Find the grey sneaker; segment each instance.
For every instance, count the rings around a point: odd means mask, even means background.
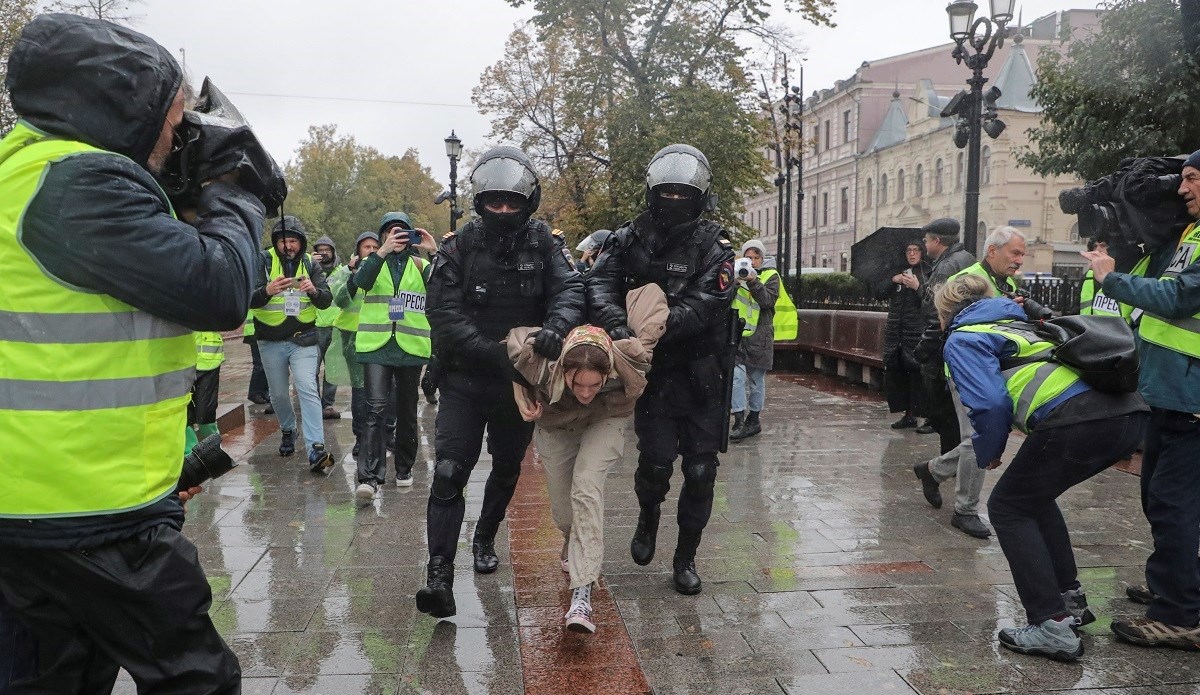
[[[1022,654],[1043,656],[1060,661],[1074,661],[1084,654],[1084,650],[1081,640],[1074,632],[1075,618],[1067,617],[1060,620],[1049,619],[1037,625],[1029,625],[1019,628],[1005,628],[1000,631],[998,637],[1001,645],[1010,650]]]
[[[564,617],[565,623],[565,628],[569,631],[586,634],[593,634],[596,630],[593,620],[593,613],[591,603],[591,585],[586,585],[574,589],[570,608]]]
[[[1070,590],[1061,594],[1065,607],[1071,615],[1076,620],[1076,627],[1081,627],[1089,624],[1095,621],[1095,617],[1088,607],[1086,595],[1082,588],[1078,589]]]

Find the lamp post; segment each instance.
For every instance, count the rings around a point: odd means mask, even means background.
[[[942,115],[946,117],[957,116],[961,119],[955,134],[955,142],[960,148],[965,144],[968,149],[967,180],[963,224],[963,240],[967,250],[977,253],[977,239],[980,175],[981,131],[985,130],[992,139],[998,137],[1004,128],[1004,123],[996,118],[995,102],[1000,96],[1000,90],[993,86],[985,96],[982,88],[987,81],[982,72],[1009,34],[1007,23],[1012,20],[1015,0],[989,0],[991,17],[974,17],[979,6],[972,0],[953,0],[946,8],[950,25],[950,35],[956,45],[951,55],[959,65],[965,63],[972,71],[972,77],[966,81],[971,90],[962,93],[947,106]]]
[[[801,132],[802,100],[800,94],[803,86],[789,86],[787,59],[784,55],[783,75],[779,82],[785,93],[778,103],[771,101],[766,80],[762,77],[763,90],[758,94],[763,101],[763,108],[770,114],[774,141],[771,146],[775,153],[777,175],[773,182],[778,191],[777,220],[777,266],[785,280],[790,274],[792,252],[791,241],[792,197],[792,171],[801,161],[798,145],[799,138],[793,134]],[[784,116],[782,132],[776,114],[776,108]],[[803,195],[801,182],[799,197],[802,202]],[[798,239],[797,249],[802,245]]]
[[[455,231],[458,219],[464,214],[457,204],[457,162],[462,152],[462,143],[453,130],[451,134],[444,140],[446,153],[450,163],[450,183],[448,199],[451,205],[450,214],[450,231]]]

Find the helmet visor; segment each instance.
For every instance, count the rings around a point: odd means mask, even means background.
[[[670,152],[656,159],[650,164],[647,170],[647,186],[651,188],[665,184],[676,184],[690,186],[702,193],[710,189],[711,181],[711,173],[706,165],[694,156],[684,152]]]
[[[536,176],[520,161],[504,157],[487,160],[476,167],[471,175],[471,184],[475,194],[508,192],[524,197],[528,203],[537,186]]]

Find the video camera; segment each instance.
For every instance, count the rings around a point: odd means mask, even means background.
[[[1059,194],[1059,205],[1064,213],[1078,215],[1079,237],[1106,242],[1112,247],[1130,247],[1141,244],[1145,253],[1164,245],[1175,244],[1184,228],[1193,221],[1177,192],[1181,182],[1183,159],[1170,157],[1144,157],[1124,159],[1115,173],[1087,183],[1082,187],[1065,190]]]
[[[181,492],[200,485],[209,480],[220,477],[234,468],[238,465],[228,454],[221,449],[221,435],[217,433],[209,436],[199,443],[185,456],[181,473],[175,492]]]
[[[740,258],[735,261],[735,275],[738,280],[747,280],[754,271],[752,263],[749,258]]]
[[[199,199],[201,184],[235,170],[239,173],[238,184],[260,199],[266,207],[267,216],[275,217],[287,194],[287,187],[282,170],[262,146],[243,116],[226,96],[206,77],[194,110],[185,111],[183,121],[177,129],[177,144],[167,160],[159,179],[175,209],[195,208]]]

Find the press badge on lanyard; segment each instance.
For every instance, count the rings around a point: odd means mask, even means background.
[[[425,294],[405,291],[400,291],[397,296],[390,298],[389,303],[389,320],[394,321],[400,321],[404,319],[405,312],[409,311],[420,314],[425,314]]]
[[[301,300],[299,294],[294,290],[288,290],[285,297],[283,312],[285,316],[292,317],[298,317],[301,313]]]

